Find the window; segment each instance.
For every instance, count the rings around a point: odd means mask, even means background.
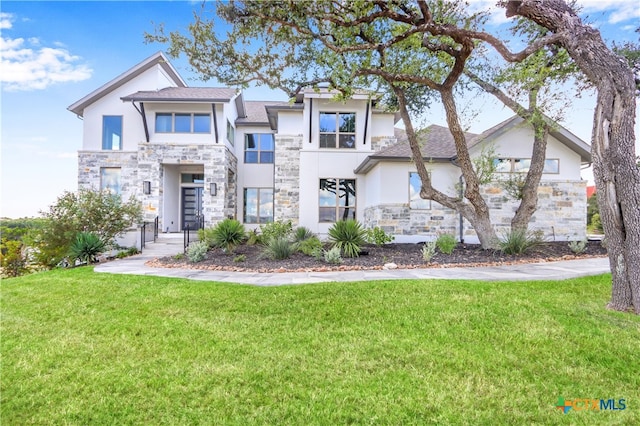
[[[103,123],[102,146],[102,150],[122,150],[122,123],[123,119],[122,116],[103,116]]]
[[[320,148],[355,148],[355,125],[356,113],[335,113],[321,112],[319,120],[320,144]]]
[[[234,135],[235,135],[234,129],[230,122],[227,119],[227,139],[232,146],[236,145],[235,144],[235,139]]]
[[[501,173],[526,173],[529,171],[531,164],[531,159],[527,158],[502,158],[493,160],[496,167],[496,172]],[[555,174],[559,173],[559,159],[546,159],[544,164],[543,173],[548,174]]]
[[[320,179],[319,194],[319,222],[335,222],[340,220],[355,219],[356,215],[356,198],[355,179]]]
[[[427,209],[431,209],[431,200],[427,200],[420,197],[420,193],[422,185],[421,179],[417,172],[409,172],[409,199],[410,209],[423,210]]]
[[[244,188],[244,223],[257,224],[273,222],[274,217],[273,200],[273,188]]]
[[[121,169],[119,168],[100,168],[100,190],[106,190],[114,194],[121,194],[121,183],[120,185]]]
[[[210,133],[210,114],[172,113],[156,113],[155,132],[158,133]]]
[[[274,163],[274,134],[245,134],[245,156],[244,163]]]
[[[185,183],[202,184],[204,183],[204,175],[202,174],[198,174],[184,173],[182,174],[181,175],[181,183]]]

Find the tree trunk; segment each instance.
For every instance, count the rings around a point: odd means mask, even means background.
[[[608,49],[597,30],[586,25],[560,0],[524,0],[506,2],[507,16],[519,15],[529,19],[562,36],[560,43],[569,53],[581,70],[597,88],[597,103],[595,111],[592,138],[592,153],[599,208],[603,224],[612,276],[612,296],[609,308],[622,311],[633,310],[640,315],[640,172],[635,163],[635,142],[634,131],[635,109],[635,87],[633,74],[628,65],[623,59]]]

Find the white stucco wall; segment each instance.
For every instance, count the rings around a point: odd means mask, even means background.
[[[137,151],[137,144],[145,139],[144,130],[141,117],[137,110],[129,103],[122,102],[121,98],[142,90],[157,90],[167,87],[176,87],[175,83],[168,78],[160,66],[155,66],[101,98],[85,108],[83,116],[83,150],[102,150],[102,123],[104,115],[123,116],[122,151]]]

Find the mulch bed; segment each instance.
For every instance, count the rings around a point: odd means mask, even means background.
[[[245,245],[236,248],[233,254],[228,254],[219,249],[210,250],[205,260],[194,264],[184,257],[178,256],[155,259],[147,263],[150,267],[187,268],[210,270],[244,272],[298,272],[389,269],[401,268],[405,269],[449,267],[503,265],[554,261],[606,256],[606,250],[599,241],[590,241],[585,251],[577,255],[572,252],[566,242],[557,242],[547,243],[533,251],[522,255],[507,255],[497,250],[483,250],[479,245],[467,244],[459,244],[450,256],[437,252],[428,264],[424,262],[421,255],[422,244],[390,244],[380,247],[369,245],[362,248],[364,253],[356,258],[345,258],[341,265],[331,265],[300,253],[296,253],[287,260],[272,260],[260,257],[262,247]],[[244,255],[245,261],[239,261],[238,256]]]

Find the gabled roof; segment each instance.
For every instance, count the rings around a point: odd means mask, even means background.
[[[455,146],[453,138],[448,128],[436,125],[431,125],[418,134],[418,139],[420,143],[422,156],[424,160],[440,162],[445,161],[451,161],[456,154]],[[404,129],[394,129],[395,135],[399,142],[389,146],[372,155],[368,156],[355,170],[355,174],[366,173],[374,166],[381,161],[409,161],[412,157],[411,149]],[[468,142],[478,135],[471,133],[465,133]]]
[[[223,87],[222,88],[206,87],[167,87],[162,89],[153,91],[140,91],[130,95],[120,98],[124,101],[161,102],[176,102],[205,103],[228,102],[235,97],[238,93],[236,89]]]
[[[457,157],[454,140],[448,128],[435,125],[431,125],[419,134],[418,138],[421,145],[421,152],[424,159],[431,161],[454,161]],[[404,130],[395,128],[395,135],[399,142],[367,157],[355,170],[355,174],[366,173],[381,161],[409,161],[412,157],[410,146]],[[581,156],[581,163],[591,163],[590,146],[554,121],[547,117],[552,129],[549,134]],[[524,119],[518,116],[514,116],[494,126],[480,134],[465,133],[467,146],[471,148],[483,142],[493,140],[523,123]]]
[[[71,105],[66,109],[82,117],[85,108],[110,92],[114,90],[155,66],[159,64],[162,68],[170,77],[178,87],[187,87],[184,81],[162,52],[158,52],[151,56],[89,94]]]
[[[269,119],[267,113],[267,107],[276,107],[289,105],[289,102],[285,102],[281,101],[277,102],[271,101],[244,101],[245,113],[246,117],[238,117],[236,120],[236,124],[247,125],[269,125]]]

